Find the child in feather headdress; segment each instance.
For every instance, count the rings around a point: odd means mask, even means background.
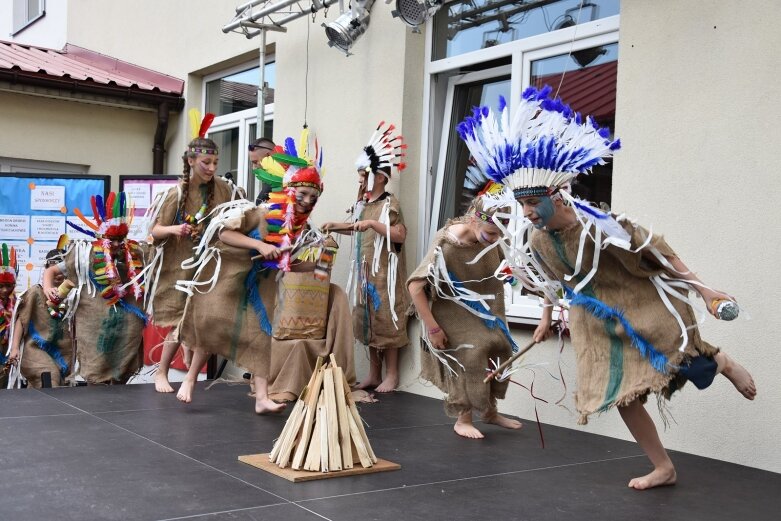
[[[315,263],[298,261],[297,254],[301,248],[309,217],[322,191],[321,173],[322,153],[318,146],[309,144],[306,132],[298,148],[291,137],[286,140],[285,151],[262,160],[263,171],[282,180],[282,191],[271,194],[268,204],[257,206],[246,200],[216,215],[195,253],[201,260],[193,281],[187,285],[192,294],[186,305],[181,331],[181,339],[189,345],[197,346],[190,369],[177,394],[179,400],[186,403],[191,402],[198,372],[212,353],[232,360],[237,365],[252,373],[255,387],[255,410],[258,414],[281,411],[285,406],[272,401],[268,394],[268,378],[270,359],[271,326],[277,289],[277,274],[289,271],[313,271]],[[219,238],[209,247],[209,237]]]
[[[369,348],[370,365],[369,374],[359,385],[359,389],[373,389],[382,393],[394,391],[399,383],[398,357],[400,349],[408,345],[407,325],[409,301],[404,283],[406,276],[404,249],[407,231],[398,199],[386,189],[394,166],[399,173],[404,170],[405,145],[401,135],[392,135],[396,127],[381,122],[356,160],[359,182],[359,199],[352,211],[352,223],[329,222],[323,225],[324,230],[348,235],[355,234],[355,242],[347,291],[352,296],[353,314],[353,330],[355,338]],[[383,361],[386,371],[384,379],[382,371]]]
[[[198,112],[193,109],[190,114],[194,135],[182,157],[184,167],[182,177],[178,185],[159,195],[149,212],[150,230],[157,252],[147,280],[155,283],[148,298],[147,309],[155,326],[172,328],[164,341],[159,365],[155,377],[156,392],[169,393],[174,391],[168,380],[169,367],[179,346],[176,327],[181,321],[187,294],[175,288],[177,281],[191,279],[195,271],[195,267],[182,267],[182,262],[192,256],[193,249],[210,220],[210,213],[219,205],[238,198],[237,192],[232,185],[216,175],[218,163],[218,146],[206,134],[214,118],[214,114],[207,114],[200,122]],[[185,353],[189,354],[187,347],[183,346]]]
[[[5,388],[8,369],[12,363],[16,362],[17,355],[13,353],[6,355],[9,350],[11,328],[16,300],[15,291],[18,267],[15,249],[3,243],[0,248],[0,388]]]
[[[517,226],[505,252],[516,276],[529,290],[545,295],[545,308],[533,338],[540,342],[550,334],[552,307],[563,293],[567,300],[570,333],[577,360],[577,389],[574,402],[584,425],[590,415],[615,408],[655,468],[649,474],[629,480],[629,488],[644,489],[676,483],[676,471],[643,404],[650,393],[657,393],[659,399],[668,398],[688,380],[701,389],[709,386],[717,374],[723,373],[743,396],[753,400],[757,391],[751,375],[725,353],[701,339],[689,291],[697,292],[705,301],[709,312],[718,318],[732,319],[739,309],[731,296],[707,287],[692,273],[662,237],[652,234],[622,216],[615,216],[571,195],[570,184],[578,175],[585,174],[619,148],[620,142],[611,139],[610,130],[577,113],[559,100],[550,98],[551,87],[540,90],[527,88],[511,120],[505,101],[500,99],[499,114],[486,107],[475,108],[474,115],[458,125],[458,130],[481,171],[508,188],[522,207],[525,220]]]
[[[79,374],[90,384],[125,384],[141,366],[142,333],[146,323],[146,315],[142,309],[145,292],[143,251],[137,242],[127,237],[132,221],[134,208],[124,192],[118,193],[111,192],[104,201],[101,195],[91,197],[93,219],[89,219],[78,209],[74,209],[82,224],[78,225],[69,221],[68,225],[87,235],[94,237],[94,241],[74,241],[60,263],[48,267],[43,274],[44,293],[52,303],[60,297],[55,281],[57,275],[62,275],[75,286],[73,300],[65,317],[74,323]]]

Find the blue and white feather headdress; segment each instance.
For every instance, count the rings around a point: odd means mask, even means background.
[[[458,125],[457,129],[480,169],[491,179],[512,189],[516,198],[533,195],[548,195],[565,186],[578,174],[587,174],[593,166],[601,164],[620,147],[620,140],[610,140],[610,128],[600,127],[590,116],[585,118],[558,99],[550,99],[551,87],[546,86],[540,90],[530,87],[526,89],[512,119],[505,99],[500,97],[497,112],[488,107],[478,107],[473,110],[473,114]]]

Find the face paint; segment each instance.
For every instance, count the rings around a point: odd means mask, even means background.
[[[534,210],[539,220],[534,226],[539,229],[544,227],[555,213],[555,209],[551,197],[547,196],[541,198]]]

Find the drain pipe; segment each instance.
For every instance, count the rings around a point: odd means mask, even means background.
[[[164,175],[165,145],[165,141],[167,134],[170,111],[168,102],[163,102],[158,105],[157,116],[157,125],[154,138],[153,153],[153,175]]]

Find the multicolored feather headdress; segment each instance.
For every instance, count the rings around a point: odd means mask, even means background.
[[[286,168],[271,156],[265,156],[260,163],[260,167],[253,170],[253,173],[257,179],[267,184],[271,187],[271,192],[280,191],[283,185],[283,180]],[[284,154],[284,149],[280,146],[276,146],[273,151],[273,154]]]
[[[381,168],[391,169],[394,165],[399,173],[407,167],[403,160],[407,146],[403,141],[403,136],[399,134],[395,136],[391,133],[397,128],[392,123],[383,129],[386,121],[381,121],[358,157],[355,164],[357,170],[365,170],[367,174],[367,193],[373,189],[374,175],[380,174],[388,176]]]
[[[310,214],[299,215],[295,211],[296,187],[311,187],[322,193],[323,189],[322,177],[323,152],[316,139],[312,139],[308,129],[303,129],[298,148],[293,137],[286,138],[283,150],[261,160],[262,169],[268,175],[281,180],[281,189],[270,192],[268,202],[269,210],[266,215],[268,233],[263,240],[285,250],[277,260],[262,262],[265,266],[289,272],[291,258],[290,249],[295,245]]]
[[[205,147],[194,144],[192,142],[199,138],[204,139],[215,117],[213,113],[206,113],[201,121],[200,112],[196,109],[191,109],[188,113],[191,131],[190,137],[192,141],[188,147],[188,151],[197,154],[218,155],[218,149],[210,147]]]
[[[80,232],[100,240],[104,239],[115,240],[125,239],[129,232],[129,227],[133,219],[134,208],[125,192],[116,193],[112,191],[105,200],[99,195],[91,196],[91,205],[94,219],[88,219],[77,207],[73,211],[87,228],[83,228],[68,221],[67,224]]]
[[[0,272],[0,284],[16,284],[18,267],[16,250],[13,246],[9,247],[7,244],[3,243],[1,247]]]
[[[473,114],[458,125],[456,129],[474,158],[477,165],[488,177],[512,189],[515,197],[551,195],[571,182],[577,175],[589,173],[592,167],[604,163],[604,159],[612,156],[614,151],[620,148],[620,140],[611,140],[609,128],[599,126],[590,116],[585,118],[558,99],[550,99],[551,87],[547,86],[539,90],[533,87],[527,88],[511,120],[506,100],[500,96],[498,111],[494,111],[488,107],[473,108]]]

